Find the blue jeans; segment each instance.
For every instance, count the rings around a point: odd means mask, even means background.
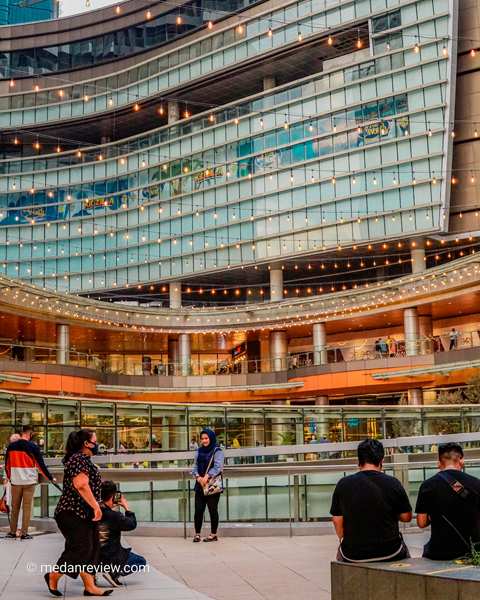
[[[146,559],[143,557],[133,552],[131,552],[129,556],[128,560],[126,564],[123,568],[119,576],[125,576],[136,572],[140,570],[139,568],[146,565]]]

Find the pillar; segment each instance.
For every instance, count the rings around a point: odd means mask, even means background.
[[[317,432],[316,436],[319,443],[323,437],[323,435],[327,435],[327,438],[330,439],[330,421],[328,417],[328,411],[323,410],[319,409],[317,413],[318,414],[317,427]],[[329,397],[325,395],[315,397],[315,406],[329,406]]]
[[[178,371],[179,363],[179,343],[178,339],[168,339],[168,361],[169,365],[168,372],[169,375],[176,375]]]
[[[419,345],[419,350],[421,355],[427,354],[431,354],[433,351],[433,328],[432,319],[431,315],[425,315],[419,317],[419,338],[421,341]]]
[[[326,331],[326,327],[324,322],[322,322],[313,324],[313,338],[314,360],[315,365],[323,364],[327,364],[327,350]]]
[[[275,265],[270,267],[270,301],[278,301],[283,299],[283,270],[281,265]]]
[[[179,104],[178,102],[173,100],[169,100],[168,103],[168,124],[171,125],[179,121],[180,117],[180,113]]]
[[[408,308],[404,309],[404,331],[406,347],[406,356],[416,356],[418,353],[419,325],[418,309],[415,307],[413,308]]]
[[[267,91],[276,87],[277,85],[275,76],[274,76],[268,75],[270,76],[265,76],[263,79],[263,87],[264,91]]]
[[[57,364],[65,365],[69,365],[69,350],[70,346],[69,337],[69,325],[61,324],[56,324],[56,340],[57,344],[56,359]]]
[[[412,248],[411,252],[412,266],[412,273],[415,274],[420,273],[426,270],[425,253],[424,241],[420,241],[416,242],[416,246]]]
[[[182,333],[179,337],[178,343],[179,351],[179,359],[182,375],[186,376],[191,374],[191,341],[190,334]]]
[[[286,331],[270,331],[270,354],[273,371],[277,371],[286,370],[287,368],[288,339]]]
[[[408,400],[410,405],[423,405],[423,390],[420,388],[413,388],[415,389],[410,389],[408,392]]]
[[[182,301],[182,297],[181,282],[170,282],[169,287],[169,292],[170,308],[174,308],[176,309],[181,308]]]

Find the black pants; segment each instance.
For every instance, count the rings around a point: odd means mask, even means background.
[[[195,532],[200,535],[205,509],[208,506],[211,524],[211,533],[216,535],[219,521],[218,510],[218,505],[221,493],[212,494],[214,495],[205,496],[202,488],[196,490],[195,495],[195,512],[194,516]]]
[[[76,580],[80,572],[87,572],[93,575],[95,574],[95,568],[99,563],[98,557],[99,545],[99,535],[97,522],[92,521],[91,518],[84,519],[79,517],[72,511],[62,511],[57,515],[55,519],[59,528],[65,539],[65,548],[57,562],[58,572],[69,576]]]

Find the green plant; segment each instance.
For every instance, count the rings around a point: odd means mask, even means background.
[[[293,439],[293,435],[291,431],[286,431],[288,432],[281,433],[277,433],[277,434],[281,439],[281,445],[292,445],[295,443]]]
[[[458,559],[463,563],[469,565],[480,567],[480,551],[475,548],[480,545],[480,542],[473,542],[470,538],[470,544],[465,539],[451,522],[443,515],[443,517],[459,536],[465,544],[468,549],[468,553]]]

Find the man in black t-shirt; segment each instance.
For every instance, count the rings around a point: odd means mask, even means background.
[[[378,440],[366,439],[360,443],[357,450],[360,472],[343,478],[339,481],[334,492],[330,511],[336,532],[340,540],[340,544],[337,560],[349,562],[374,562],[393,559],[400,560],[409,557],[409,552],[400,535],[398,521],[410,522],[412,518],[412,509],[405,490],[398,480],[383,473],[384,446]]]
[[[460,445],[453,443],[447,443],[439,446],[439,457],[438,466],[441,472],[421,484],[416,505],[417,523],[420,528],[424,528],[431,524],[431,540],[425,545],[423,556],[435,560],[451,560],[462,557],[470,551],[470,541],[480,543],[480,480],[463,472],[463,451]]]

